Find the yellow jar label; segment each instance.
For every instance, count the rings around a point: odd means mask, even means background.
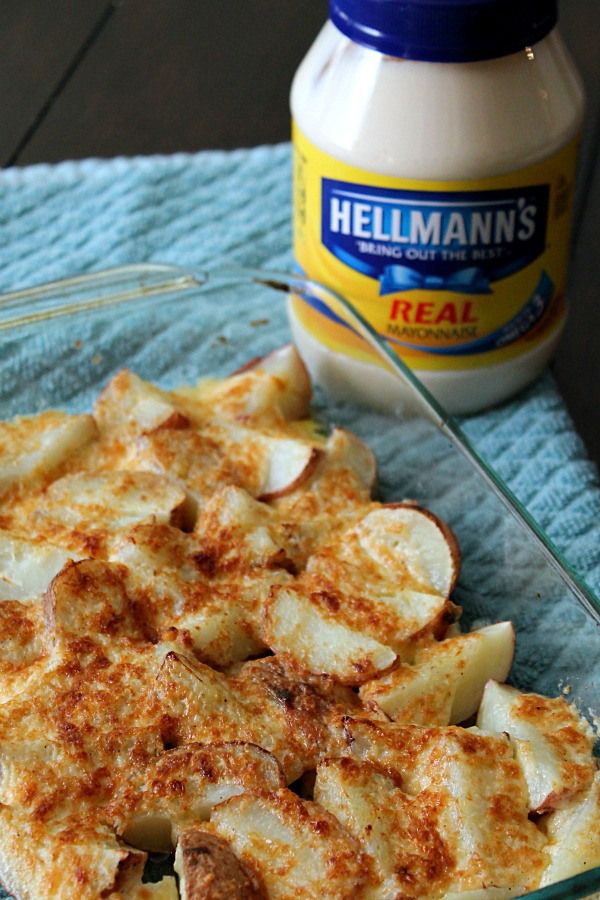
[[[565,313],[565,287],[577,144],[576,140],[542,163],[497,177],[470,181],[420,181],[383,176],[345,164],[318,149],[294,126],[294,245],[296,262],[303,272],[347,297],[413,368],[435,370],[474,368],[501,362],[533,349],[559,327]],[[372,353],[348,325],[316,300],[293,298],[293,312],[306,330],[331,349],[373,362]]]

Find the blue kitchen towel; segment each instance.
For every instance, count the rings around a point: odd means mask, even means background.
[[[0,291],[126,263],[152,260],[196,268],[229,264],[285,270],[291,265],[291,169],[289,144],[245,150],[102,161],[92,160],[11,169],[0,172]],[[590,462],[549,374],[535,385],[502,407],[464,420],[464,430],[594,590],[600,591],[600,493],[595,466]]]

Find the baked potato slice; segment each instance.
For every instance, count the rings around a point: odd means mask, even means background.
[[[293,421],[308,417],[312,390],[309,373],[294,344],[286,344],[261,357],[251,360],[237,371],[233,377],[248,373],[259,376],[262,380],[275,381],[275,386],[265,410],[266,414],[272,416],[274,411],[278,413],[286,420]]]
[[[288,655],[301,670],[318,674],[327,674],[348,685],[361,684],[389,668],[396,661],[396,655],[392,649],[351,626],[348,622],[348,618],[339,612],[345,598],[335,599],[333,611],[321,603],[314,602],[314,594],[305,595],[304,591],[291,587],[282,586],[273,588],[265,610],[265,630],[268,644],[275,652]]]
[[[145,471],[168,477],[186,491],[187,503],[183,524],[186,530],[192,530],[199,512],[218,487],[238,483],[239,477],[233,465],[214,442],[197,431],[190,429],[180,429],[164,427],[138,437],[128,451],[124,467],[133,471]]]
[[[143,522],[153,522],[178,524],[182,519],[186,502],[185,491],[170,478],[148,472],[115,471],[95,474],[81,473],[66,476],[52,483],[38,503],[38,515],[66,527],[90,534],[106,531],[113,532]]]
[[[407,897],[431,895],[438,896],[451,879],[452,855],[437,827],[437,818],[433,799],[426,795],[412,797],[402,791],[392,776],[383,768],[378,768],[371,763],[348,758],[323,760],[317,768],[314,796],[315,800],[332,814],[359,842],[370,862],[370,873],[373,884],[368,896],[381,898],[397,896]]]
[[[236,556],[243,539],[220,544],[206,544],[194,535],[185,534],[170,526],[153,524],[139,526],[117,536],[111,543],[108,553],[110,560],[127,566],[127,584],[140,616],[150,625],[156,637],[177,644],[184,653],[195,655],[204,662],[222,668],[264,652],[266,646],[262,637],[262,609],[272,584],[281,578],[276,570],[257,566],[249,571],[241,571],[234,561],[230,568],[229,561]],[[227,560],[221,564],[221,545]]]
[[[316,442],[303,436],[284,432],[280,429],[266,430],[253,429],[244,425],[219,421],[210,423],[203,428],[203,433],[217,445],[234,468],[240,480],[240,484],[253,496],[264,501],[270,501],[294,491],[307,481],[317,465],[321,452]]]
[[[529,793],[529,808],[538,813],[560,807],[577,794],[589,788],[596,774],[597,766],[592,754],[595,738],[590,726],[573,705],[568,704],[563,697],[549,698],[536,694],[521,693],[516,688],[491,681],[486,685],[477,720],[478,726],[486,731],[508,733],[515,744],[517,759],[523,771]]]
[[[490,887],[526,891],[536,887],[547,862],[545,836],[528,817],[527,788],[520,768],[514,757],[514,748],[507,736],[485,734],[477,729],[465,729],[454,726],[426,728],[414,725],[403,726],[392,723],[378,723],[347,717],[343,724],[348,746],[347,754],[360,763],[365,762],[385,773],[408,795],[423,804],[422,819],[427,822],[432,815],[435,828],[444,846],[448,878],[443,890],[456,893]],[[430,834],[429,824],[422,834]]]
[[[94,416],[104,440],[117,439],[121,444],[126,437],[130,440],[137,435],[151,433],[161,428],[187,427],[188,422],[169,394],[127,369],[123,369],[116,374],[97,398],[94,408]]]
[[[15,809],[2,807],[0,811],[0,864],[4,886],[20,900],[38,900],[42,897],[52,900],[72,900],[75,888],[78,900],[96,900],[100,896],[130,897],[141,881],[146,854],[123,845],[107,827],[87,821],[74,815],[40,823]]]
[[[260,785],[266,790],[275,790],[286,785],[283,773],[275,758],[257,745],[239,742],[213,744],[189,744],[163,753],[149,766],[142,785],[136,788],[129,798],[132,805],[118,831],[127,843],[139,849],[167,853],[175,846],[180,835],[194,824],[208,820],[213,807],[230,798]]]
[[[98,433],[95,421],[91,415],[70,415],[61,412],[49,411],[35,416],[18,417],[12,420],[0,422],[0,495],[6,494],[9,490],[46,484],[70,460],[97,438]]]
[[[399,579],[405,579],[408,574],[416,589],[426,593],[435,593],[449,597],[457,581],[460,568],[460,552],[457,540],[449,527],[431,512],[412,504],[388,504],[371,511],[357,523],[354,530],[361,550],[392,575]]]
[[[126,589],[124,568],[98,560],[87,559],[67,564],[51,582],[44,597],[44,609],[46,628],[49,639],[55,646],[67,654],[73,654],[72,639],[84,636],[104,642],[116,637],[130,636],[136,638],[145,637],[144,624],[137,615]]]
[[[376,460],[370,448],[354,434],[342,428],[335,428],[320,448],[320,455],[316,465],[305,482],[288,493],[271,501],[281,520],[293,529],[295,546],[294,559],[299,569],[304,568],[307,560],[318,548],[329,543],[337,533],[346,529],[365,513],[365,505],[369,502],[376,479]]]
[[[486,683],[491,678],[502,682],[508,677],[514,655],[514,628],[511,622],[503,622],[466,634],[458,635],[439,642],[434,641],[416,649],[412,664],[403,664],[390,673],[367,683],[360,690],[361,698],[366,705],[374,704],[395,721],[427,725],[440,725],[457,724],[470,718],[478,709]]]
[[[265,613],[265,634],[269,646],[277,652],[289,655],[299,667],[307,671],[328,673],[346,684],[360,685],[388,669],[395,663],[397,655],[407,653],[407,643],[425,631],[442,637],[457,611],[446,595],[420,573],[418,581],[415,575],[415,562],[406,562],[406,540],[392,542],[391,549],[386,544],[379,554],[379,543],[386,522],[391,518],[404,535],[404,510],[376,508],[309,559],[304,574],[292,585],[273,588]],[[451,558],[448,546],[436,524],[431,528],[438,545],[447,549],[442,554],[446,562]],[[417,517],[427,523],[424,527],[426,535],[430,535],[430,520],[419,513]],[[397,524],[398,513],[402,513],[402,528]],[[412,560],[416,552],[413,547],[408,555]]]
[[[600,866],[600,773],[596,773],[590,788],[548,816],[545,825],[550,842],[547,849],[551,861],[543,874],[540,886],[545,886],[571,877],[584,871]]]
[[[229,486],[215,491],[202,511],[195,528],[195,535],[201,544],[201,552],[206,556],[206,564],[213,573],[237,568],[246,574],[259,567],[290,569],[294,568],[291,556],[289,533],[275,512],[266,504],[255,499],[243,489],[235,486]]]
[[[318,897],[322,900],[359,895],[365,882],[365,858],[358,843],[340,824],[336,818],[315,803],[304,801],[288,790],[280,790],[272,793],[244,794],[227,801],[214,809],[210,821],[211,831],[227,842],[243,865],[257,874],[264,885],[267,896],[273,900],[298,900]]]
[[[305,366],[293,345],[289,344],[275,350],[263,357],[252,359],[229,377],[222,379],[203,379],[196,386],[179,388],[174,394],[186,407],[196,426],[201,426],[208,420],[215,417],[214,411],[218,410],[219,417],[234,421],[244,422],[254,426],[267,425],[277,425],[304,418],[308,415],[311,392],[310,380]]]
[[[74,554],[45,541],[32,541],[0,529],[0,601],[11,600],[29,601],[39,598],[46,590],[50,582],[69,560],[74,558]]]

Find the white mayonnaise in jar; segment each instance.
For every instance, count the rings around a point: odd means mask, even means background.
[[[556,0],[330,0],[330,18],[296,73],[291,95],[294,135],[294,242],[296,263],[303,272],[349,298],[450,412],[472,412],[506,398],[536,377],[546,365],[558,341],[565,317],[565,288],[577,145],[584,105],[581,81],[556,29]],[[295,297],[289,302],[293,335],[315,379],[332,392],[380,406],[394,405],[397,385],[351,328],[316,302]]]

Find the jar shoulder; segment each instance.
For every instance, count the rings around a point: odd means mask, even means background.
[[[355,44],[327,22],[299,69],[292,85],[291,106],[297,125],[314,144],[345,162],[383,174],[446,179],[488,177],[538,162],[568,142],[581,128],[584,108],[583,85],[557,30],[528,51],[493,60],[471,63],[433,63],[389,57]]]

